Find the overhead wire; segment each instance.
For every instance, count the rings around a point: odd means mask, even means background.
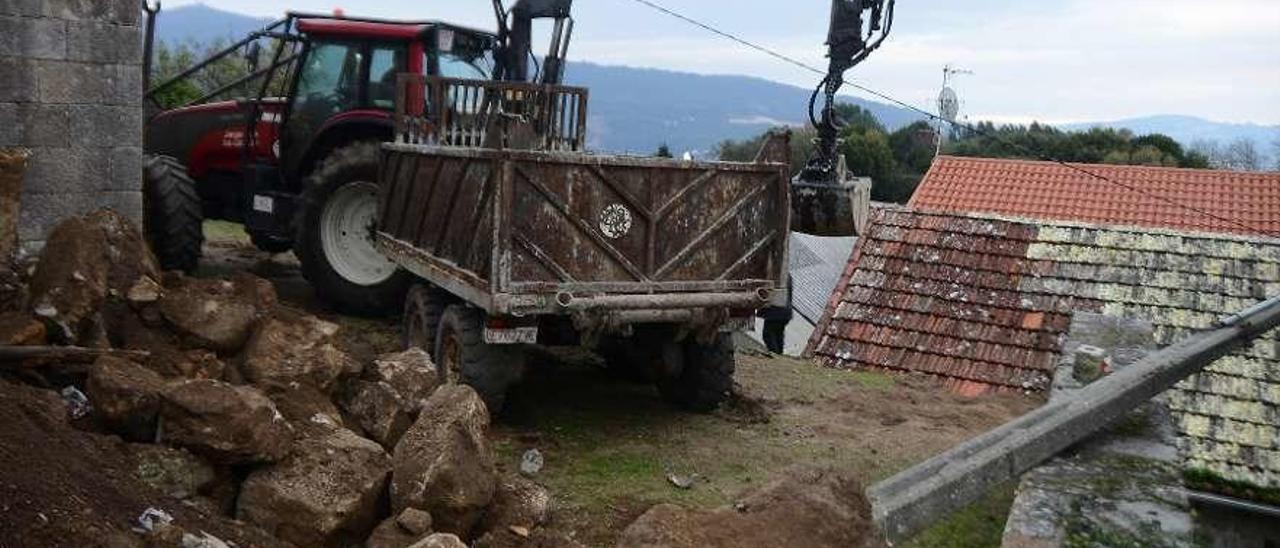
[[[888,94],[858,83],[840,78],[844,84],[892,104],[919,114],[931,120],[947,124],[993,140],[1038,160],[1055,163],[1087,176],[1220,222],[1253,232],[1280,238],[1280,233],[1267,230],[1153,193],[1130,184],[1113,179],[1075,164],[1048,156],[1015,142],[1007,140],[998,135],[959,121],[948,119],[923,108],[913,105]],[[799,68],[826,77],[827,72],[797,59],[663,6],[652,0],[631,0],[640,4]]]

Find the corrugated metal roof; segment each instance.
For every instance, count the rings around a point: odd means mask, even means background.
[[[1218,232],[1280,236],[1280,173],[1242,172],[1134,166],[1079,164],[1090,172],[1142,190],[1138,192],[1096,178],[1058,163],[1018,160],[938,156],[909,202],[912,208],[952,212],[988,212],[1029,218],[1079,221],[1110,225],[1171,228],[1204,232]],[[1191,211],[1187,207],[1210,213],[1213,217]]]
[[[847,264],[857,238],[853,237],[821,237],[792,232],[790,240],[790,269],[793,279],[793,309],[812,324],[817,324]]]

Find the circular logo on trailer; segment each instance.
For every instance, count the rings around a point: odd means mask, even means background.
[[[607,237],[613,239],[617,239],[626,235],[630,230],[632,226],[632,214],[626,207],[620,204],[612,204],[603,209],[600,215],[599,227],[602,233]]]

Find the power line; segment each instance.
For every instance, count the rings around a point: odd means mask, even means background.
[[[1194,213],[1250,231],[1275,236],[1280,235],[1236,220],[1220,216],[1211,212],[1142,189],[1113,179],[1071,163],[1041,154],[1018,143],[1006,140],[997,135],[962,122],[946,119],[937,114],[856,82],[851,82],[842,78],[844,84],[895,105],[924,116],[929,119],[949,124],[993,140],[1039,160],[1056,163],[1079,173]],[[701,21],[674,11],[651,0],[631,0],[640,4],[787,63],[825,77],[827,72],[794,58],[720,29]]]

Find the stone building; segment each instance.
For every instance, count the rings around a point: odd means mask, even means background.
[[[27,149],[30,153],[20,195],[18,234],[23,250],[37,250],[57,220],[107,206],[139,222],[142,216],[142,47],[141,6],[137,0],[0,0],[0,149]]]

